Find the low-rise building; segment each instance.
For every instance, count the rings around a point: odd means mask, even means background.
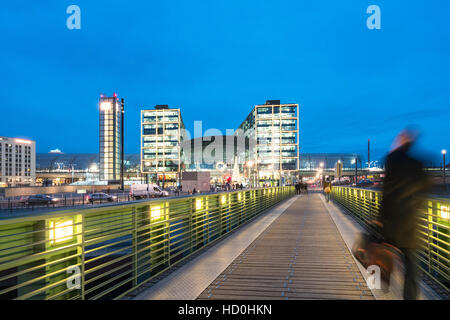
[[[34,185],[36,176],[36,145],[35,141],[17,138],[0,137],[0,187],[7,187],[25,185]]]

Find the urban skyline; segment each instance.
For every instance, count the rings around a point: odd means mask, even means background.
[[[371,139],[371,145],[370,149],[371,155],[371,161],[383,161],[384,156],[388,153],[392,141],[381,147],[379,141],[369,138],[363,138],[357,141],[358,146],[340,148],[324,142],[321,148],[309,147],[310,145],[303,136],[301,136],[300,141],[304,142],[307,147],[300,146],[300,153],[353,153],[362,155],[367,162],[367,141]],[[65,144],[59,145],[52,144],[48,145],[41,145],[39,137],[42,132],[38,130],[32,136],[20,134],[12,135],[8,135],[15,138],[32,140],[36,141],[36,153],[45,153],[57,150],[64,153],[98,153],[100,140],[98,134],[99,127],[97,123],[97,127],[89,128],[89,132],[94,133],[89,138],[90,141],[95,141],[95,143],[85,143],[78,145],[73,149],[73,145],[67,148],[64,147]],[[132,123],[126,118],[130,116],[130,110],[127,110],[127,114],[124,118],[125,126],[125,140],[124,142],[125,154],[140,154],[139,137],[136,141],[126,137],[129,132],[140,131],[140,122]],[[198,117],[192,124],[186,123],[186,130],[190,133],[193,138],[202,138],[206,132],[210,131],[223,132],[224,135],[231,130],[237,130],[228,125],[221,128],[208,127],[204,125],[205,121]],[[424,144],[423,134],[426,138],[428,132],[426,130],[422,132],[417,144],[423,157],[427,163],[435,163],[437,166],[441,158],[441,149],[431,150],[432,149]],[[95,112],[99,112],[99,104],[97,98],[97,103],[93,108],[91,116],[95,118]],[[199,133],[195,126],[196,121],[202,123],[201,127],[203,131]],[[410,116],[412,119],[421,116],[413,112]],[[422,127],[413,122],[413,126],[417,126],[418,130],[422,131]],[[300,117],[302,112],[302,106],[300,103],[299,111]],[[139,114],[146,108],[142,106],[138,113]],[[444,138],[443,146],[448,144],[447,140]],[[66,130],[63,134],[74,134]],[[189,116],[190,112],[184,111],[183,113]],[[301,121],[300,123],[300,135],[302,135]],[[230,119],[230,123],[236,122],[235,119]],[[408,122],[404,122],[405,126],[412,124]],[[331,139],[337,139],[332,134]],[[394,117],[387,121],[395,120]],[[98,96],[102,97],[103,93]],[[134,109],[131,105],[130,109]],[[134,136],[134,133],[129,136]],[[179,107],[183,110],[185,108]],[[148,103],[143,105],[149,105]]]
[[[161,311],[170,318],[282,317],[280,313],[299,314],[298,300],[410,300],[450,300],[450,189],[449,178],[450,54],[449,1],[400,1],[378,0],[344,1],[269,0],[161,1],[49,1],[41,2],[7,1],[1,5],[0,96],[2,103],[0,121],[0,300],[145,301],[154,313]],[[347,316],[358,314],[345,306]]]
[[[444,25],[447,3],[411,6],[407,13],[399,3],[383,3],[383,14],[396,19],[386,19],[382,29],[373,32],[365,27],[367,3],[347,4],[329,2],[325,5],[292,3],[285,6],[252,2],[241,4],[240,11],[216,2],[208,9],[177,2],[170,5],[154,3],[138,5],[138,10],[110,4],[106,7],[86,1],[78,1],[83,11],[83,24],[81,30],[68,30],[62,22],[66,18],[62,4],[30,5],[25,11],[14,3],[5,4],[1,24],[13,29],[7,35],[8,46],[0,53],[2,68],[7,76],[2,80],[4,111],[0,123],[3,135],[35,140],[38,153],[56,148],[73,153],[96,152],[98,148],[96,109],[99,93],[117,92],[128,101],[125,128],[125,153],[139,153],[139,121],[141,106],[165,104],[182,108],[187,129],[192,129],[195,120],[203,120],[203,128],[236,128],[245,116],[248,108],[258,102],[273,99],[301,104],[301,152],[345,152],[366,154],[366,139],[371,139],[372,158],[377,159],[386,154],[395,135],[407,124],[416,123],[423,131],[422,146],[438,160],[440,149],[449,149],[447,131],[440,119],[449,115],[449,94],[447,76],[450,70],[448,58],[450,33]],[[105,51],[100,39],[111,39],[117,43],[115,50]],[[44,123],[34,121],[34,117],[17,118],[17,111],[42,117]],[[112,15],[121,15],[134,18],[107,23]],[[160,12],[154,19],[146,19],[146,12]],[[281,23],[273,24],[260,16],[272,17]],[[48,44],[43,46],[41,36],[48,33]],[[191,19],[203,15],[216,17],[212,19]],[[404,28],[404,21],[415,21]],[[43,125],[53,130],[40,130]],[[62,9],[62,18],[55,14]],[[54,136],[51,131],[64,133]],[[229,24],[231,18],[237,23]]]

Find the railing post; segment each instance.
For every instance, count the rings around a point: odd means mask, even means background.
[[[85,284],[85,224],[85,216],[82,212],[81,215],[81,300],[85,300],[85,289],[86,291]]]
[[[190,206],[188,214],[189,216],[189,229],[190,247],[190,254],[192,253],[194,249],[193,248],[193,233],[192,228],[193,210],[193,204],[191,200],[190,202]]]
[[[211,196],[210,195],[206,195],[208,196],[205,196],[204,201],[205,214],[208,218],[207,231],[207,241],[208,243],[211,241],[210,237],[211,231],[210,233],[211,227],[209,216],[210,211],[209,210],[209,200]]]
[[[240,194],[241,203],[240,204],[239,220],[239,224],[240,226],[243,222],[243,215],[245,211],[246,205],[246,191],[241,191]]]
[[[431,273],[431,262],[432,258],[431,253],[432,249],[430,245],[431,239],[431,235],[433,227],[433,214],[435,214],[435,209],[432,201],[427,201],[427,216],[428,226],[427,241],[428,261],[428,272]]]
[[[137,225],[136,212],[136,208],[134,205],[132,208],[132,227],[133,225],[132,234],[132,255],[133,275],[133,286],[137,286],[138,266],[137,267],[138,263],[137,250],[138,252],[137,245],[138,240],[137,237]]]
[[[226,200],[226,197],[223,193],[220,197],[219,195],[219,203],[220,213],[219,224],[219,228],[220,232],[219,233],[219,237],[222,236],[223,232],[223,224],[224,208],[224,203],[223,198],[224,196]]]
[[[171,263],[171,258],[170,253],[171,249],[170,242],[170,224],[169,219],[170,215],[169,208],[169,202],[164,202],[164,218],[166,221],[165,225],[166,227],[166,232],[165,230],[166,235],[167,245],[166,249],[167,251],[167,256],[168,266],[170,269]]]

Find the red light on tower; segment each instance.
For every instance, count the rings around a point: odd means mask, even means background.
[[[116,98],[117,98],[117,94],[115,93],[112,95]]]

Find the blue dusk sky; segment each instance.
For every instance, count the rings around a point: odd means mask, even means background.
[[[422,130],[420,145],[438,160],[441,149],[449,149],[450,87],[450,0],[388,0],[305,1],[299,0],[130,1],[71,0],[21,1],[8,0],[0,5],[1,48],[0,53],[0,96],[1,100],[0,135],[36,139],[38,153],[58,148],[67,153],[98,153],[98,101],[100,93],[111,95],[115,92],[126,100],[125,153],[139,153],[140,110],[162,104],[181,108],[185,124],[192,131],[194,120],[203,120],[203,129],[236,129],[255,104],[262,104],[270,98],[300,105],[300,152],[358,152],[365,156],[369,137],[374,158],[382,157],[388,150],[395,135],[406,125],[415,124]],[[70,30],[66,27],[67,7],[73,3],[81,8],[81,30]],[[381,30],[369,30],[366,25],[368,5],[378,5],[381,10]]]

